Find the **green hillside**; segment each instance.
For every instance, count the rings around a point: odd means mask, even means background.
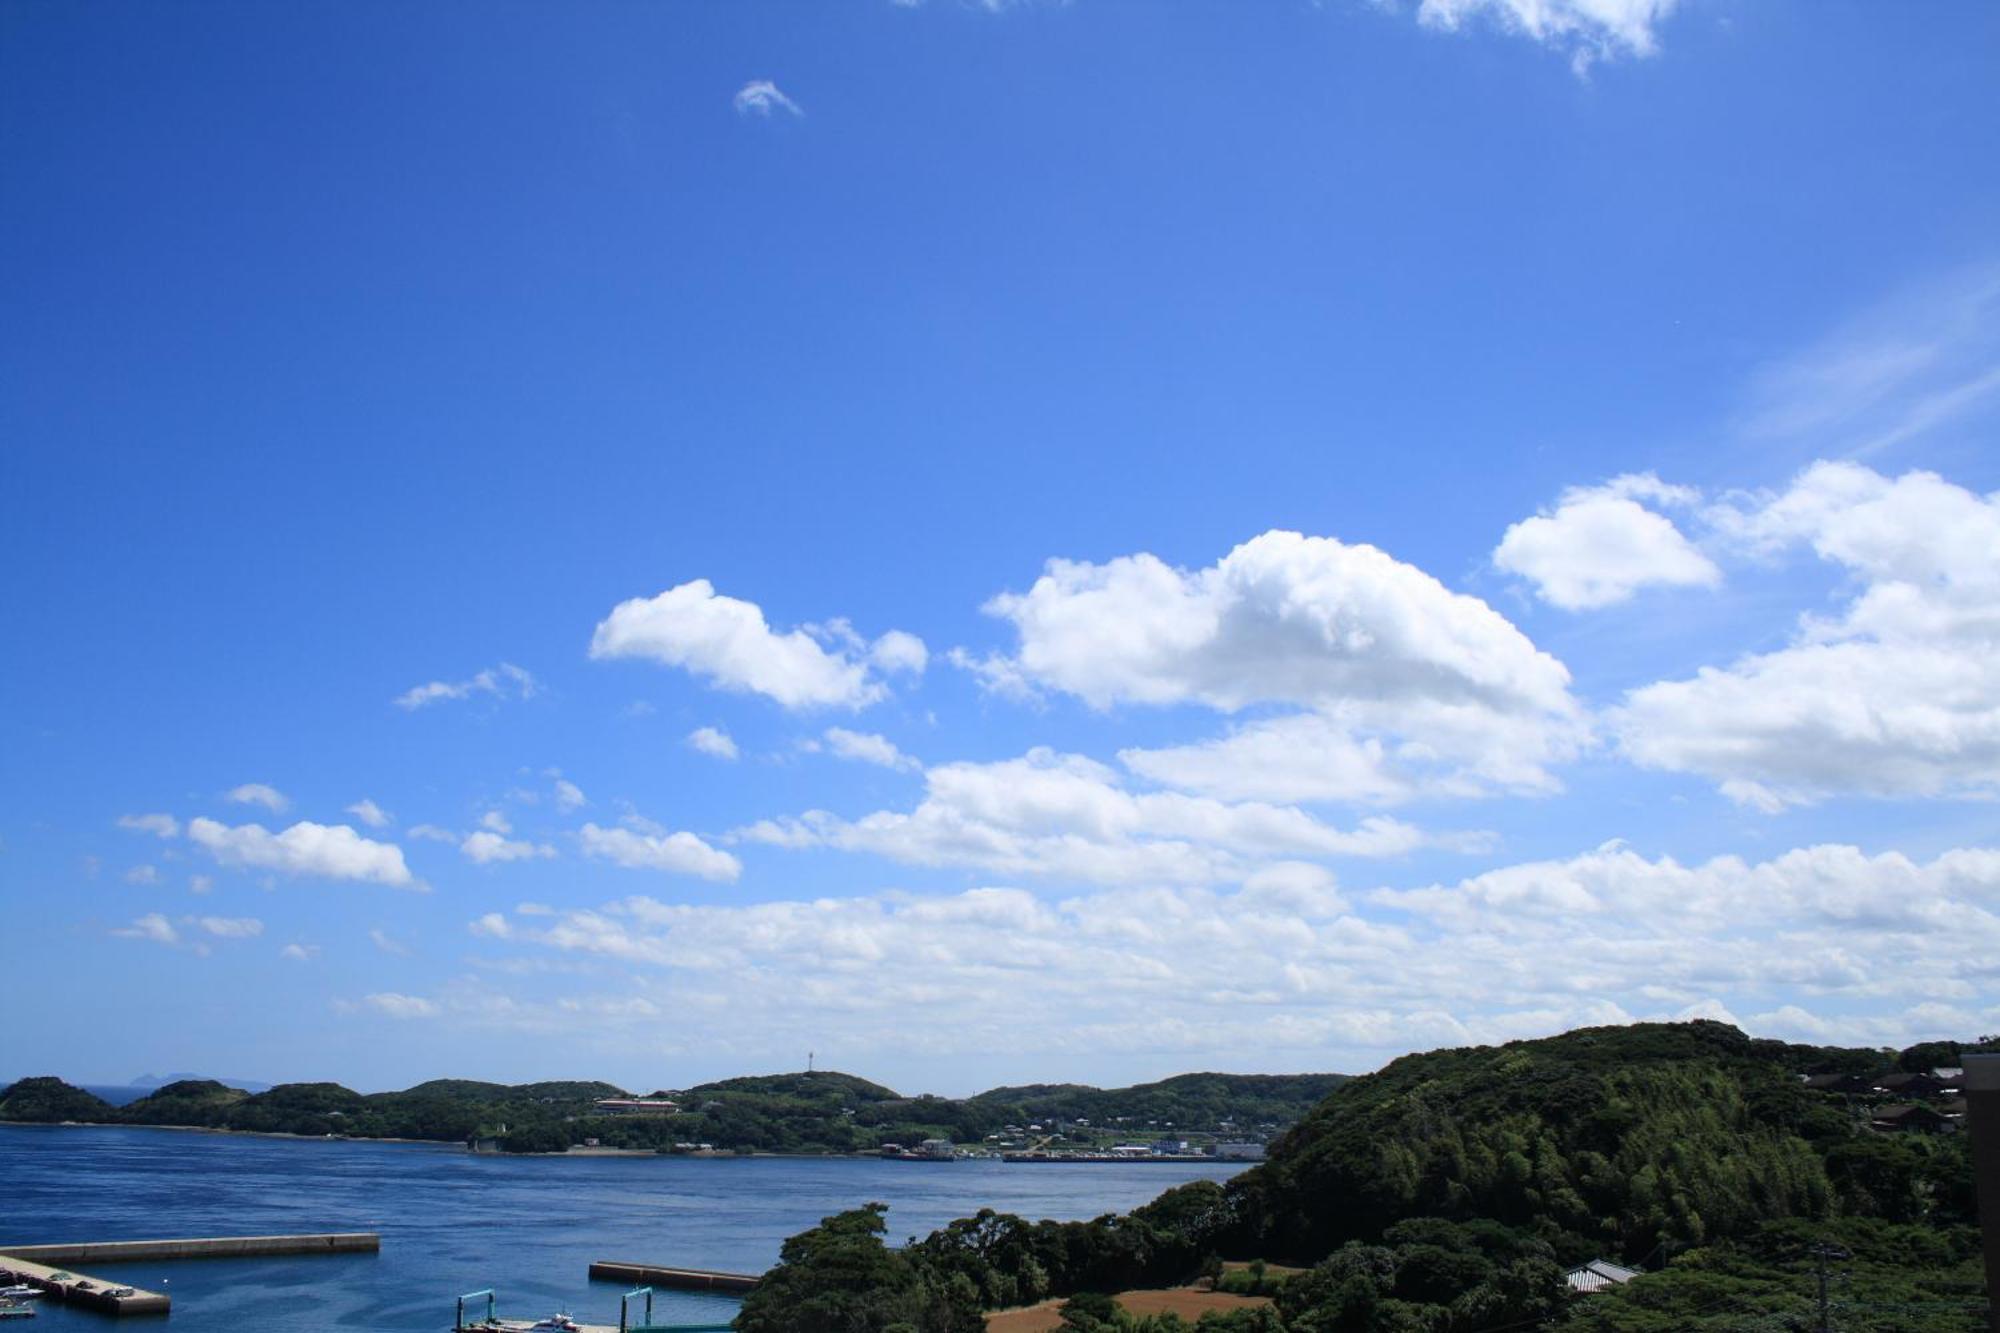
[[[882,1219],[844,1213],[787,1246],[789,1272],[747,1300],[739,1327],[757,1333],[809,1333],[853,1312],[852,1330],[951,1333],[976,1329],[979,1311],[1075,1294],[1064,1328],[1079,1333],[1167,1333],[1184,1325],[1125,1316],[1093,1294],[1184,1282],[1227,1261],[1279,1261],[1302,1269],[1235,1272],[1222,1278],[1224,1288],[1272,1296],[1271,1307],[1203,1319],[1213,1333],[1466,1333],[1543,1328],[1639,1333],[1805,1330],[1814,1324],[1816,1246],[1832,1246],[1844,1301],[1841,1329],[1893,1333],[1976,1328],[1983,1300],[1969,1150],[1964,1134],[1885,1133],[1870,1126],[1888,1095],[1808,1087],[1805,1075],[1925,1069],[1943,1046],[1895,1052],[1760,1042],[1717,1022],[1586,1029],[1547,1039],[1414,1055],[1336,1087],[1252,1169],[1227,1182],[1184,1185],[1129,1215],[1082,1223],[1037,1222],[988,1212],[951,1224],[901,1252],[881,1251]],[[1648,1272],[1603,1294],[1572,1298],[1563,1272],[1592,1258],[1621,1259]],[[853,1285],[854,1305],[794,1302],[791,1294],[823,1290],[818,1269],[876,1272],[876,1282]],[[1061,1088],[1004,1091],[1067,1096]]]

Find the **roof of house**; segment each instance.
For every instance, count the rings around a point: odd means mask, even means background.
[[[1639,1271],[1602,1259],[1595,1259],[1565,1273],[1565,1282],[1572,1291],[1580,1293],[1596,1292],[1610,1286],[1622,1285],[1639,1275]]]

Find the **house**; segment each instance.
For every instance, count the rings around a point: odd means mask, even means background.
[[[1943,1089],[1940,1081],[1927,1073],[1894,1073],[1875,1077],[1872,1081],[1872,1090],[1881,1094],[1910,1098],[1928,1098],[1936,1095]]]
[[[1566,1272],[1563,1279],[1572,1294],[1586,1294],[1625,1284],[1640,1275],[1640,1271],[1601,1259],[1596,1259]]]
[[[1872,1113],[1870,1127],[1878,1132],[1935,1133],[1945,1132],[1955,1127],[1953,1122],[1933,1108],[1919,1104],[1904,1104],[1876,1108]]]
[[[1262,1143],[1237,1141],[1239,1142],[1218,1142],[1213,1146],[1212,1154],[1220,1159],[1229,1160],[1261,1160],[1265,1155],[1265,1147]]]
[[[679,1113],[680,1107],[676,1102],[664,1099],[646,1098],[608,1098],[597,1100],[594,1105],[598,1114],[613,1115],[673,1115]]]

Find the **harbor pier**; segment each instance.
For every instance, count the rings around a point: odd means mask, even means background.
[[[71,1270],[69,1265],[130,1263],[201,1258],[230,1258],[379,1252],[380,1238],[378,1233],[317,1233],[305,1234],[0,1246],[0,1266],[14,1274],[14,1280],[36,1287],[56,1299],[116,1316],[169,1313],[171,1300],[163,1293],[148,1291]]]
[[[591,1279],[623,1282],[660,1288],[742,1294],[754,1289],[760,1280],[760,1275],[612,1261],[596,1261],[590,1264],[588,1272]]]

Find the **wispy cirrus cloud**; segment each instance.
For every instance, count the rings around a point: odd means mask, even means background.
[[[435,680],[413,687],[394,699],[394,705],[407,711],[414,711],[437,703],[483,697],[495,699],[530,699],[541,692],[541,685],[532,673],[514,664],[503,662],[494,667],[484,669],[465,679],[454,681]]]
[[[1820,456],[1870,457],[1984,413],[1989,420],[2000,411],[2000,260],[1988,260],[1943,274],[1887,297],[1800,352],[1772,363],[1759,374],[1738,427],[1753,441],[1799,440]]]

